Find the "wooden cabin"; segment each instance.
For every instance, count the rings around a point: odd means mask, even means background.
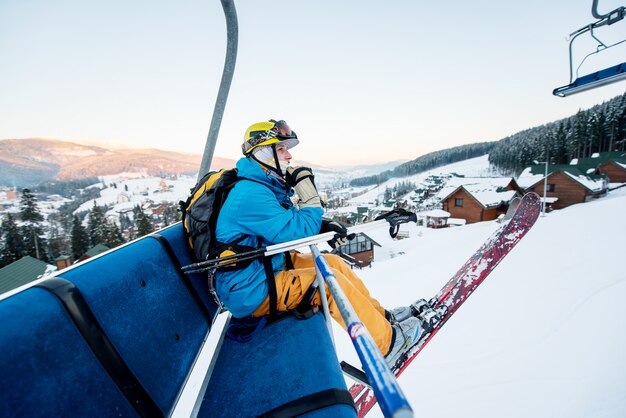
[[[582,203],[601,196],[605,195],[607,191],[607,184],[606,177],[602,175],[591,175],[583,173],[578,167],[571,165],[548,165],[547,190],[546,196],[547,209],[561,209],[577,203]],[[544,194],[544,186],[545,166],[541,165],[535,165],[524,170],[516,182],[527,192],[535,192],[543,198]]]
[[[452,178],[440,193],[443,210],[450,213],[450,217],[465,220],[467,224],[484,221],[494,220],[501,214],[505,213],[511,200],[516,196],[522,194],[521,190],[514,179],[510,178]]]
[[[569,164],[576,167],[585,174],[603,175],[612,183],[626,183],[626,151],[616,151],[614,152],[606,152],[593,154],[592,157],[575,159]]]
[[[603,163],[598,166],[598,172],[605,175],[611,183],[626,183],[626,160],[622,163],[614,160],[610,160]]]
[[[359,233],[355,238],[339,248],[339,255],[360,268],[370,266],[374,258],[374,246],[382,247],[381,245],[364,233]]]

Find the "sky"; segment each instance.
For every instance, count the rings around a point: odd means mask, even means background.
[[[252,123],[272,118],[286,120],[302,140],[293,158],[333,167],[412,159],[432,151],[469,143],[498,140],[519,131],[563,118],[626,92],[626,82],[618,83],[563,99],[551,95],[552,89],[569,83],[568,34],[592,22],[591,0],[435,2],[376,1],[237,0],[239,40],[236,68],[215,152],[215,156],[238,159],[244,131]],[[204,149],[224,63],[227,33],[220,1],[183,0],[175,2],[132,1],[84,2],[76,0],[0,1],[0,139],[40,137],[117,147],[155,148],[200,154]],[[626,43],[589,58],[579,72],[581,76],[625,61]],[[607,44],[626,37],[626,22],[622,21],[596,33]],[[574,43],[576,61],[596,48],[587,35]],[[620,0],[601,0],[598,9],[602,14],[622,5]]]

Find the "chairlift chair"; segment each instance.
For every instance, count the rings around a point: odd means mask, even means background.
[[[564,97],[613,83],[621,80],[626,79],[626,62],[589,74],[578,77],[578,70],[589,56],[593,55],[620,44],[626,41],[626,39],[607,45],[595,36],[594,29],[607,25],[611,25],[624,19],[626,15],[626,7],[622,6],[606,14],[599,14],[597,10],[598,0],[593,0],[592,9],[592,15],[598,20],[570,34],[569,52],[570,70],[570,84],[552,90],[555,96]],[[592,38],[598,42],[597,50],[588,54],[581,60],[575,72],[574,70],[572,56],[572,46],[574,41],[579,36],[588,32]]]

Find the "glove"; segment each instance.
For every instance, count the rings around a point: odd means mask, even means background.
[[[327,242],[334,249],[335,249],[347,243],[347,242],[355,237],[355,234],[348,234],[346,228],[340,224],[334,221],[323,219],[320,231],[320,233],[332,232],[336,232],[335,237]]]
[[[295,191],[298,195],[300,200],[299,205],[300,208],[309,207],[322,208],[321,200],[314,184],[314,177],[310,168],[302,167],[293,168],[289,166],[286,170],[286,175],[285,179],[288,186],[293,187]]]

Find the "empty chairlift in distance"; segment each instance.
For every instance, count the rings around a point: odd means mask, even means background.
[[[560,97],[564,97],[613,83],[622,80],[626,79],[626,61],[595,72],[582,76],[578,76],[578,72],[586,59],[625,42],[625,38],[608,44],[599,39],[594,31],[599,28],[605,26],[610,26],[623,20],[626,15],[626,7],[621,6],[610,12],[605,14],[598,13],[598,0],[593,0],[592,7],[592,16],[598,20],[583,27],[570,34],[569,39],[570,83],[567,85],[553,89],[553,94]],[[591,52],[584,56],[574,71],[573,48],[573,42],[581,35],[588,33],[597,44],[595,51]]]

